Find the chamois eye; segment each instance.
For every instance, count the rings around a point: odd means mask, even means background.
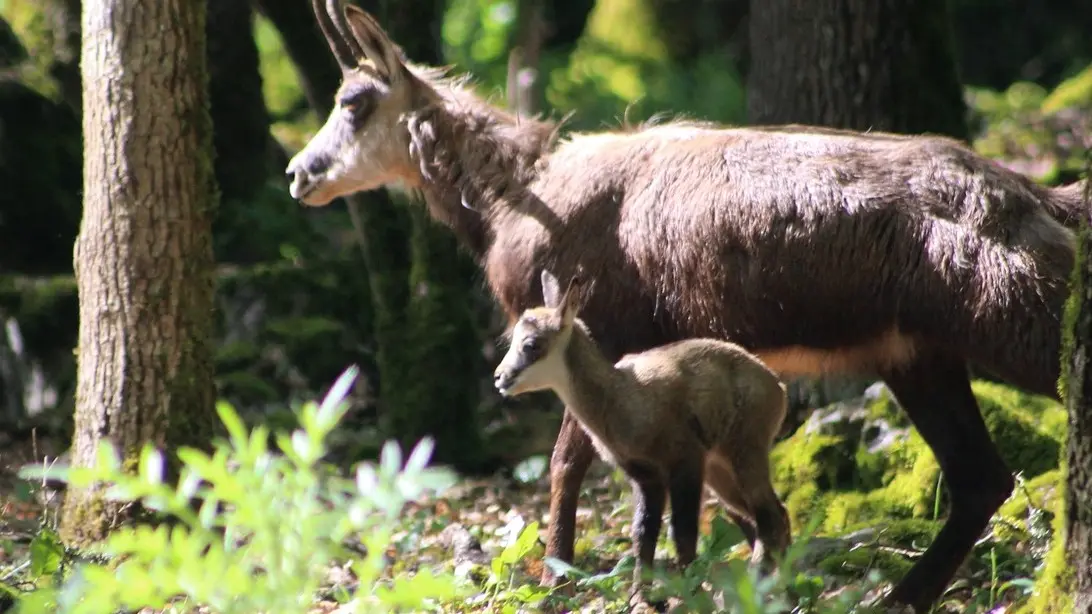
[[[359,117],[365,114],[370,106],[370,99],[365,95],[360,92],[340,98],[338,104],[342,110],[354,116]]]
[[[541,348],[541,344],[539,338],[531,338],[524,341],[521,347],[522,352],[529,354],[537,354]]]

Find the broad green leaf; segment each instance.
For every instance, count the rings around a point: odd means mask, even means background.
[[[539,521],[532,521],[521,531],[516,541],[515,546],[517,561],[523,558],[532,551],[537,543],[538,537]]]
[[[551,569],[555,575],[572,578],[587,578],[591,577],[591,575],[566,562],[550,556],[543,558],[543,563]]]
[[[229,435],[232,445],[239,450],[245,450],[247,441],[246,430],[244,423],[239,415],[231,404],[225,401],[218,401],[216,404],[216,410]]]
[[[32,575],[36,577],[49,576],[59,571],[64,555],[64,547],[59,537],[53,530],[46,527],[39,531],[32,540],[29,547],[30,553],[30,570]]]

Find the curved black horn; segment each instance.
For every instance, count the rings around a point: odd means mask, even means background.
[[[350,29],[346,21],[345,12],[341,0],[327,0],[327,13],[340,37],[345,43],[349,50],[351,66],[355,67],[362,61],[367,58],[367,55]]]
[[[344,69],[353,68],[356,64],[356,58],[348,40],[352,40],[350,36],[348,39],[331,20],[329,8],[323,6],[322,0],[312,0],[312,7],[321,30],[329,45],[332,52],[340,67]],[[340,9],[340,0],[330,0],[329,5],[337,5],[337,9]]]

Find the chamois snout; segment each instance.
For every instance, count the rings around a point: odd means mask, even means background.
[[[494,371],[494,386],[502,396],[514,396],[520,393],[519,385],[523,375],[530,363],[523,356],[516,352],[509,351]]]
[[[290,193],[292,197],[307,204],[321,204],[308,199],[319,185],[323,177],[332,164],[329,156],[321,154],[312,154],[304,150],[291,159],[286,169],[286,176],[290,183]]]
[[[517,335],[494,372],[494,387],[504,396],[509,397],[550,387],[557,378],[556,353],[549,351],[544,340],[534,337],[521,337]]]
[[[498,366],[494,373],[494,386],[502,396],[509,396],[509,391],[517,378],[518,374],[507,368],[503,364]]]

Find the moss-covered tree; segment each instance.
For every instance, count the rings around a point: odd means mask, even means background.
[[[1062,611],[1068,604],[1073,612],[1092,612],[1092,231],[1085,221],[1080,234],[1078,253],[1071,282],[1071,297],[1066,310],[1061,386],[1069,416],[1065,457],[1067,470],[1061,535],[1056,535],[1055,552],[1048,562],[1040,590],[1039,611]],[[1092,150],[1086,166],[1085,211],[1092,207]]]
[[[205,4],[186,0],[86,0],[83,6],[82,57],[84,156],[84,213],[74,255],[80,305],[77,401],[71,462],[78,467],[92,463],[98,443],[107,438],[130,460],[146,441],[168,449],[181,445],[205,445],[214,419],[210,346],[213,282],[210,220],[215,204],[205,53]],[[100,538],[112,524],[125,519],[126,512],[91,489],[69,489],[61,516],[62,536],[76,545]]]
[[[946,0],[751,0],[749,27],[751,65],[748,74],[748,115],[753,124],[801,123],[862,130],[880,130],[910,133],[933,132],[966,139],[965,105],[957,73]]]

